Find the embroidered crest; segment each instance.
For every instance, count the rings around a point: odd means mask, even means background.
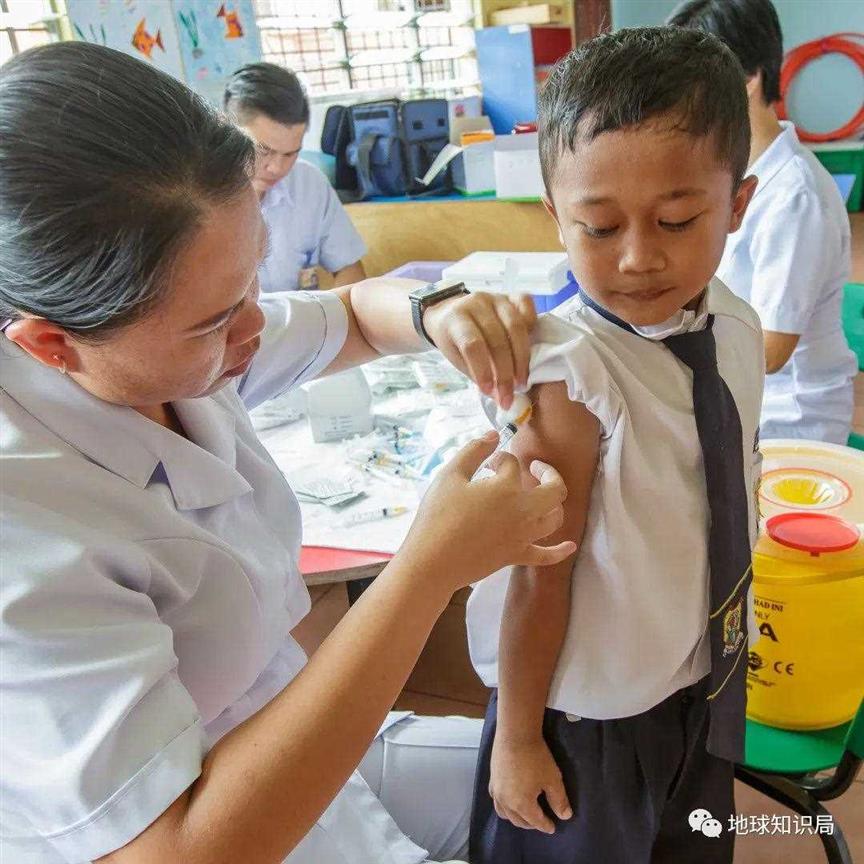
[[[744,634],[742,630],[743,599],[739,598],[738,602],[727,610],[723,619],[723,657],[727,656],[736,652],[740,646],[744,638]]]

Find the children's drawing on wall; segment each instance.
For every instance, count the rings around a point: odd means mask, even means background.
[[[73,27],[78,40],[107,46],[107,35],[104,26],[100,26],[97,30],[92,23],[88,27],[87,35],[76,22]]]
[[[187,15],[182,10],[178,12],[178,18],[181,28],[181,38],[187,39],[191,47],[193,59],[197,59],[204,55],[201,46],[201,39],[195,11],[193,10]]]
[[[225,39],[238,39],[243,37],[244,33],[239,16],[236,9],[226,9],[224,2],[220,7],[216,16],[223,19],[226,27]]]
[[[81,40],[105,45],[144,60],[181,80],[185,80],[184,72],[172,2],[161,0],[66,0],[67,11],[76,37]]]
[[[146,18],[142,18],[139,22],[133,34],[131,42],[134,48],[149,60],[152,60],[153,49],[158,46],[164,52],[165,50],[161,35],[161,30],[157,30],[155,36],[148,32],[146,26]]]
[[[226,80],[239,66],[262,59],[260,41],[251,0],[175,0],[174,4],[180,33],[180,47],[189,85],[216,105],[220,105]]]
[[[260,38],[255,21],[252,0],[98,0],[66,0],[67,9],[76,37],[81,40],[106,45],[146,61],[179,79],[216,105],[220,105],[226,79],[240,66],[261,60]]]

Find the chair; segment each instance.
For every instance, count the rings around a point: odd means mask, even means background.
[[[856,354],[859,364],[859,369],[864,370],[864,283],[849,283],[844,286],[841,315],[843,328],[850,349]]]
[[[824,730],[800,731],[778,729],[747,719],[745,761],[734,768],[737,779],[802,816],[811,816],[816,825],[816,817],[829,815],[821,802],[839,797],[850,787],[864,759],[864,700],[853,720],[840,726]],[[829,864],[852,864],[852,859],[840,826],[834,821],[833,834],[819,833]],[[835,769],[831,777],[815,777],[816,772]]]

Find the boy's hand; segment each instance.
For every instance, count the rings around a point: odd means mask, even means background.
[[[490,793],[497,813],[500,817],[523,829],[536,829],[548,834],[554,833],[554,824],[541,807],[537,798],[544,793],[549,806],[559,819],[569,819],[573,813],[563,783],[561,773],[543,738],[523,743],[504,742],[496,735],[491,758]]]

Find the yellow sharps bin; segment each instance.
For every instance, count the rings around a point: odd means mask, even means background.
[[[761,528],[753,564],[755,613],[760,636],[749,655],[747,715],[769,726],[791,729],[816,729],[837,726],[853,717],[864,694],[864,453],[847,447],[815,442],[777,439],[764,441],[761,448],[764,459],[759,494]]]

